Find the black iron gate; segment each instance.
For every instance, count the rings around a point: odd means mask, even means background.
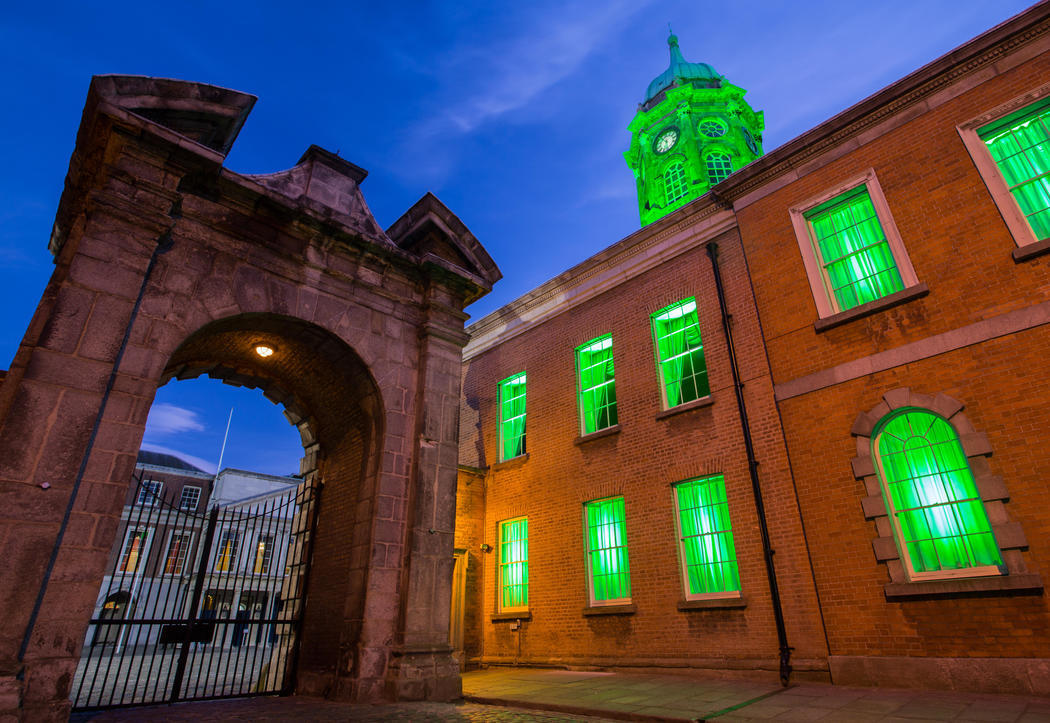
[[[138,480],[134,497],[124,509],[113,563],[104,579],[71,690],[73,709],[78,710],[290,692],[305,592],[311,537],[320,489],[311,477],[296,486],[264,492],[196,512],[210,496],[201,488],[185,487],[165,493],[162,484],[145,473]]]

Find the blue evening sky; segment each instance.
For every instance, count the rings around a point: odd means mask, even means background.
[[[0,119],[3,172],[0,177],[0,369],[8,367],[52,270],[47,244],[90,78],[95,73],[143,74],[206,82],[251,93],[259,99],[226,163],[235,172],[264,173],[291,167],[311,142],[338,153],[370,172],[362,190],[378,222],[386,228],[427,191],[433,191],[479,237],[505,275],[493,292],[467,309],[477,319],[639,228],[633,179],[621,156],[629,143],[627,127],[650,80],[667,67],[667,28],[670,21],[687,61],[706,62],[748,92],[750,105],[766,114],[765,148],[769,151],[1030,5],[1022,0],[938,0],[701,2],[682,0],[492,2],[484,1],[381,3],[206,2],[187,0],[173,5],[138,1],[9,3],[0,17],[0,59],[5,107]],[[296,471],[301,450],[296,432],[261,394],[204,380],[172,383],[159,390],[144,443],[182,453],[214,468],[231,406],[235,408],[224,465],[282,474]]]

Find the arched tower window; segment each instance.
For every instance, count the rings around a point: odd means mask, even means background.
[[[706,165],[709,178],[711,185],[715,185],[729,176],[733,171],[732,164],[730,156],[724,153],[715,151],[708,154],[706,158]]]
[[[688,188],[686,174],[682,162],[675,162],[666,169],[663,174],[665,205],[673,204],[687,195]]]
[[[892,413],[881,420],[872,439],[872,452],[899,549],[910,579],[939,578],[956,575],[970,576],[1001,573],[1002,557],[960,440],[951,424],[938,415],[924,409],[906,408]]]

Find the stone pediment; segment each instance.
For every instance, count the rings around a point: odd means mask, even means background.
[[[424,261],[430,260],[439,262],[441,266],[452,266],[450,270],[466,272],[486,293],[503,275],[483,246],[455,214],[450,211],[436,196],[428,192],[387,229],[386,233],[397,246],[415,255]]]

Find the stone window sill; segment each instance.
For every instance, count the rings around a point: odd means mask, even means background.
[[[815,331],[820,333],[841,325],[925,296],[930,292],[926,283],[920,283],[887,296],[835,314],[818,320],[814,324]]]
[[[1050,253],[1050,238],[1034,243],[1024,245],[1013,250],[1012,256],[1015,263],[1019,263]]]
[[[713,398],[710,394],[706,396],[674,407],[657,413],[656,419],[662,419],[676,415],[685,412],[700,408],[711,406],[714,402]]]
[[[617,434],[621,431],[621,426],[618,424],[598,431],[577,437],[574,441],[574,444],[581,445],[597,439],[599,439]]]
[[[512,469],[519,467],[525,464],[529,458],[529,454],[525,453],[516,457],[493,464],[491,467],[492,471]]]
[[[632,603],[627,604],[596,606],[590,606],[583,609],[583,616],[624,615],[635,614],[637,607]]]
[[[741,595],[728,598],[705,598],[689,600],[680,600],[677,605],[678,611],[684,611],[714,609],[741,609],[747,607],[747,600]]]
[[[1034,574],[1021,574],[1019,575],[997,575],[982,577],[899,583],[887,583],[884,589],[887,600],[898,600],[929,596],[963,596],[973,594],[1024,592],[1035,592],[1044,590],[1040,575]]]
[[[497,613],[492,615],[491,620],[492,622],[515,621],[532,621],[532,616],[530,611],[520,611],[516,612]]]

